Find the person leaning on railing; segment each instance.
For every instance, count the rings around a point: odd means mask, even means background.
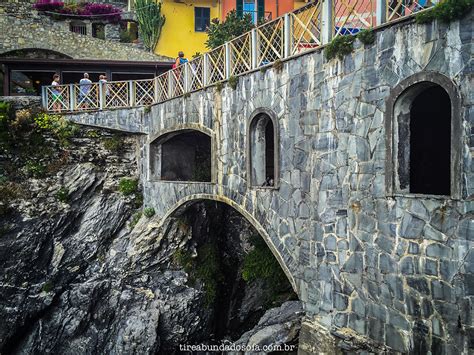
[[[107,101],[106,99],[109,95],[109,88],[107,84],[107,76],[105,75],[100,75],[99,77],[99,81],[102,92],[103,98],[106,102]]]
[[[89,77],[88,73],[84,73],[84,77],[79,81],[80,89],[79,102],[78,107],[80,107],[83,103],[83,108],[87,109],[89,107],[88,102],[89,100],[88,95],[92,85],[92,81],[89,78]]]
[[[60,77],[57,73],[53,75],[53,80],[51,84],[52,88],[51,90],[53,101],[53,110],[57,112],[61,112],[61,103],[62,99],[61,94],[57,87],[60,86],[59,79],[60,81]]]

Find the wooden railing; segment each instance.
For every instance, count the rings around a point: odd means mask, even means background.
[[[168,71],[153,79],[86,84],[87,85],[73,84],[54,86],[43,86],[42,91],[43,106],[47,111],[66,112],[86,111],[144,106],[155,104],[199,90],[227,80],[233,76],[239,76],[259,68],[321,46],[327,43],[334,37],[344,35],[353,35],[364,29],[370,29],[411,15],[434,5],[438,1],[430,0],[319,0],[264,24],[174,69]]]

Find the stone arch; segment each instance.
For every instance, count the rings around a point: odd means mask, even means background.
[[[196,133],[201,137],[209,137],[209,154],[210,174],[209,181],[202,181],[205,182],[215,182],[215,175],[216,177],[215,168],[215,136],[212,130],[199,124],[191,123],[187,123],[174,126],[170,128],[164,129],[154,134],[149,140],[148,148],[149,152],[149,165],[148,174],[149,180],[173,180],[171,179],[162,179],[162,156],[163,152],[162,147],[169,140],[181,135]]]
[[[166,220],[181,209],[185,209],[190,205],[199,201],[206,200],[221,202],[226,204],[233,208],[243,216],[257,231],[264,240],[281,267],[289,281],[295,293],[299,296],[297,289],[295,280],[289,269],[285,263],[283,257],[273,243],[269,235],[260,223],[247,211],[241,206],[225,196],[209,194],[193,194],[185,197],[176,202],[165,214],[160,220],[158,227],[162,226]]]
[[[23,58],[42,59],[72,59],[72,57],[70,56],[55,50],[42,48],[33,48],[27,47],[29,48],[21,48],[4,52],[0,54],[0,57],[7,58],[15,58],[19,57]]]
[[[265,180],[269,177],[267,172],[269,165],[273,173],[273,185],[267,187],[277,189],[279,185],[280,157],[279,132],[279,124],[277,114],[270,109],[262,108],[257,108],[250,116],[247,125],[247,146],[246,150],[247,156],[247,170],[249,186],[256,187],[260,187],[265,184]],[[268,148],[268,144],[267,140],[269,133],[272,133],[272,146],[273,159],[267,158]],[[268,126],[270,123],[272,127]]]
[[[406,172],[409,171],[410,148],[409,143],[411,108],[418,96],[428,89],[435,87],[441,87],[449,97],[451,107],[450,112],[451,125],[450,142],[450,197],[457,199],[461,198],[461,163],[462,143],[459,139],[462,129],[461,104],[461,96],[455,84],[447,77],[441,74],[433,72],[421,72],[409,77],[401,82],[392,90],[386,102],[386,120],[385,120],[387,156],[386,183],[388,195],[409,193],[406,188],[409,178]]]

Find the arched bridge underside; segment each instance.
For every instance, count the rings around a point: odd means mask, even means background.
[[[308,320],[304,325],[301,349],[311,353],[311,345],[325,339],[321,334],[332,332],[340,337],[358,335],[377,348],[385,346],[400,352],[421,349],[451,353],[469,352],[469,339],[473,334],[471,311],[473,306],[474,218],[472,198],[474,193],[474,173],[471,164],[474,142],[471,132],[473,106],[471,53],[472,43],[472,14],[448,26],[439,24],[420,25],[410,22],[378,30],[374,44],[365,46],[357,42],[355,51],[341,60],[326,61],[320,50],[286,61],[283,67],[254,72],[240,78],[237,87],[212,88],[144,109],[108,111],[70,115],[70,119],[80,123],[106,127],[144,134],[139,159],[146,206],[152,206],[163,219],[181,205],[195,199],[213,199],[232,205],[258,229],[284,268],[307,311]],[[436,103],[443,106],[432,119],[441,123],[430,128],[446,152],[439,166],[440,181],[414,181],[409,169],[422,163],[428,166],[438,159],[435,146],[416,144],[410,137],[429,140],[420,126],[421,119],[431,127],[422,108],[428,88],[444,99]],[[189,177],[207,176],[193,181],[165,181],[160,171],[171,160],[185,157],[191,163]],[[179,155],[183,142],[192,142],[192,131],[200,132],[203,148],[189,149]],[[208,154],[210,170],[204,175],[196,158]],[[169,132],[187,131],[186,139],[174,144]],[[250,124],[256,116],[260,123]]]

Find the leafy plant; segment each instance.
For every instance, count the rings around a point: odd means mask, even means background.
[[[144,209],[143,214],[146,216],[144,217],[150,218],[154,216],[155,215],[155,211],[154,208],[150,207],[148,207]]]
[[[31,160],[26,163],[25,168],[27,175],[30,176],[37,178],[41,178],[45,176],[46,172],[46,168],[42,163],[33,161],[32,162]]]
[[[37,0],[35,4],[33,4],[33,6],[36,10],[41,11],[56,11],[63,8],[64,6],[64,2],[60,1],[41,0]]]
[[[213,19],[207,31],[208,38],[205,44],[209,49],[213,49],[222,45],[226,42],[232,39],[241,35],[246,32],[250,31],[254,26],[251,15],[247,13],[244,17],[239,17],[236,11],[232,9],[227,15],[224,21],[221,24],[218,19]]]
[[[56,197],[59,201],[64,203],[68,201],[69,197],[69,192],[67,188],[63,187],[61,187],[56,193]]]
[[[353,43],[356,37],[348,35],[346,36],[339,36],[335,38],[326,46],[325,51],[325,56],[327,60],[335,59],[336,57],[341,60],[343,59],[345,55],[352,53],[353,49]]]
[[[215,86],[217,91],[220,93],[221,92],[223,88],[223,84],[222,82],[218,82]]]
[[[124,178],[122,178],[119,183],[119,191],[125,196],[129,196],[136,193],[138,190],[138,180],[134,179]]]
[[[120,42],[123,43],[132,43],[133,41],[133,37],[131,33],[126,29],[121,29],[119,34]]]
[[[218,285],[221,280],[222,282],[223,277],[219,261],[219,258],[217,246],[214,242],[208,242],[198,247],[196,251],[197,253],[196,257],[192,257],[192,252],[180,249],[175,252],[172,257],[174,262],[182,267],[186,273],[188,273],[190,278],[190,282],[194,282],[199,279],[202,282],[205,293],[205,302],[208,307],[216,300],[218,292]]]
[[[239,78],[235,76],[231,76],[228,80],[229,86],[234,90],[236,89],[239,81]]]
[[[120,136],[116,135],[113,136],[109,138],[104,138],[103,141],[104,148],[112,152],[120,152],[123,144],[123,142]]]
[[[132,218],[129,224],[130,229],[133,229],[139,221],[141,218],[142,214],[141,212],[137,212],[132,215]]]
[[[253,248],[244,258],[242,270],[242,278],[247,282],[251,282],[260,279],[267,280],[273,287],[277,288],[281,285],[285,284],[286,280],[286,277],[276,259],[264,241],[260,236],[254,236],[249,240],[253,247]]]
[[[161,35],[162,28],[166,20],[161,10],[162,3],[154,0],[135,0],[135,10],[143,40],[143,44],[149,51],[153,52]]]
[[[357,34],[356,38],[360,40],[364,45],[370,45],[374,43],[376,36],[375,38],[375,34],[373,30],[363,29]]]
[[[84,2],[65,4],[61,1],[41,0],[37,0],[33,7],[39,11],[52,12],[51,16],[56,19],[62,19],[69,17],[77,18],[77,16],[88,16],[95,15],[94,19],[103,19],[112,22],[117,22],[121,20],[122,9],[111,4],[95,3]],[[74,16],[67,16],[72,15]]]
[[[273,64],[273,68],[278,72],[280,72],[283,68],[283,62],[279,59],[277,59]]]
[[[421,24],[431,22],[436,19],[446,23],[448,23],[461,18],[468,14],[471,10],[474,5],[474,0],[444,0],[437,3],[434,7],[429,10],[421,12],[416,15],[416,22]]]
[[[87,137],[92,139],[94,138],[98,138],[100,135],[97,130],[89,130],[86,135]]]
[[[13,115],[13,109],[10,103],[0,101],[0,122],[5,123],[12,119]]]
[[[42,287],[42,291],[48,293],[53,290],[53,286],[54,286],[52,282],[53,281],[48,281],[44,283]]]
[[[9,213],[11,209],[11,201],[21,196],[21,186],[18,184],[12,182],[8,182],[5,177],[0,184],[0,216],[3,216]]]

